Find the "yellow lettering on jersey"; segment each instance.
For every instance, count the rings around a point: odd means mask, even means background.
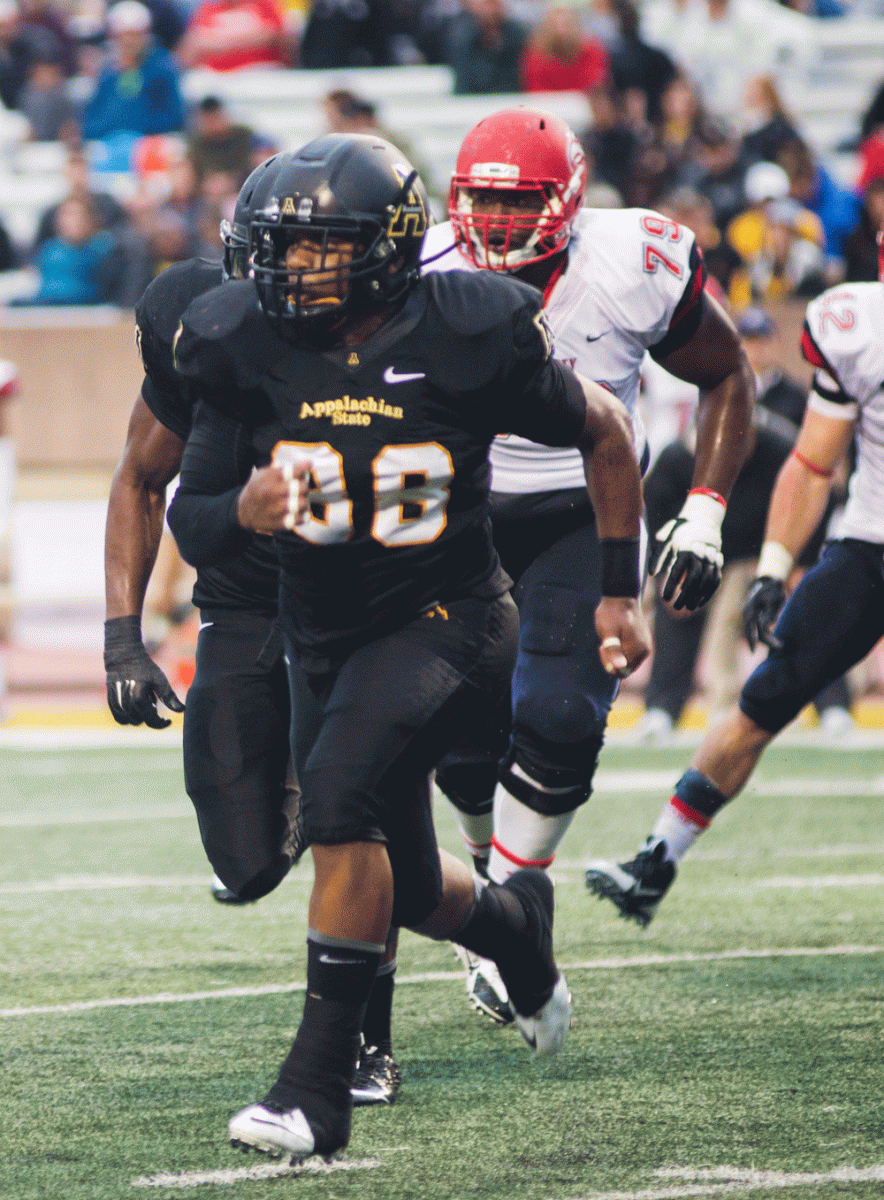
[[[299,414],[299,420],[331,418],[333,425],[369,425],[374,414],[397,420],[403,420],[404,410],[399,406],[390,406],[382,399],[377,399],[373,396],[357,399],[346,394],[342,397],[313,403],[302,402]]]

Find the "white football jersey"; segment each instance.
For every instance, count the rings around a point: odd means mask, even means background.
[[[543,310],[554,337],[554,356],[582,375],[608,387],[632,413],[637,456],[641,457],[645,446],[644,429],[635,410],[641,366],[647,349],[661,342],[700,302],[703,278],[701,261],[690,230],[646,209],[605,210],[584,208],[577,216],[568,248],[567,270],[557,280]],[[546,447],[509,434],[497,438],[491,448],[492,489],[507,493],[527,493],[585,487],[582,458],[577,450]],[[457,248],[450,222],[429,228],[421,251],[426,270],[479,269]]]
[[[857,465],[849,483],[848,498],[838,529],[839,536],[884,543],[884,335],[884,282],[848,284],[828,290],[808,305],[802,342],[804,356],[817,370],[808,406],[822,415],[855,422]]]

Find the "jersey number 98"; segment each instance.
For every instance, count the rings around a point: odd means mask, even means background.
[[[388,445],[377,454],[371,464],[373,487],[373,512],[370,535],[384,546],[392,547],[430,543],[440,536],[447,524],[446,512],[454,470],[449,452],[437,442]],[[309,482],[309,506],[302,524],[296,527],[295,533],[314,544],[329,545],[348,541],[353,536],[353,503],[348,492],[342,455],[327,443],[286,442],[277,443],[272,454],[272,465],[294,464],[307,458],[311,463]]]

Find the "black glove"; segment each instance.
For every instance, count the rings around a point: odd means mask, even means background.
[[[139,616],[127,616],[106,620],[104,657],[109,708],[116,722],[123,725],[139,725],[143,723],[153,729],[167,728],[171,721],[158,715],[157,702],[162,701],[171,711],[182,712],[185,706],[176,695],[164,674],[147,653],[142,641]]]
[[[781,650],[783,646],[782,642],[772,631],[785,600],[785,588],[782,580],[768,576],[761,576],[754,580],[749,591],[743,611],[744,632],[749,645],[753,651],[759,641],[774,650]]]

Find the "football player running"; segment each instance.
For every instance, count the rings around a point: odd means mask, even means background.
[[[582,208],[586,179],[585,155],[572,131],[557,117],[520,106],[485,118],[464,138],[451,184],[448,223],[429,230],[423,253],[426,270],[489,270],[528,282],[541,290],[556,357],[609,388],[633,415],[637,456],[646,455],[644,433],[635,413],[640,368],[646,351],[669,371],[700,388],[694,482],[679,516],[659,530],[649,565],[672,607],[692,611],[707,603],[719,584],[722,564],[720,529],[729,492],[748,452],[755,381],[729,317],[704,290],[704,265],[690,230],[647,209],[595,210]],[[437,783],[456,808],[463,837],[479,871],[498,883],[520,867],[548,868],[578,808],[588,800],[608,717],[620,680],[601,669],[592,615],[598,601],[601,576],[597,522],[583,487],[580,455],[511,435],[497,438],[491,448],[493,537],[505,569],[514,580],[522,628],[509,717],[449,755],[437,771]],[[513,1017],[501,984],[486,964],[474,964],[467,986],[473,1005],[503,1024]]]
[[[769,503],[765,540],[744,611],[745,632],[750,645],[767,644],[770,653],[745,683],[737,707],[708,732],[635,859],[621,864],[599,862],[591,865],[593,891],[612,900],[623,916],[647,925],[675,876],[677,864],[722,807],[742,790],[768,744],[824,687],[865,657],[884,632],[884,341],[884,282],[839,285],[808,304],[801,346],[805,358],[817,370],[796,447],[781,469]],[[784,607],[786,579],[825,510],[834,472],[854,440],[858,455],[837,537],[827,544],[818,563],[804,575]]]
[[[624,676],[646,657],[649,642],[639,603],[640,480],[628,415],[617,399],[553,360],[538,293],[514,281],[464,273],[419,278],[418,262],[428,212],[424,187],[400,153],[378,137],[339,134],[319,139],[293,155],[280,155],[270,200],[249,222],[253,280],[234,281],[197,299],[186,312],[176,346],[176,365],[201,394],[169,519],[185,559],[199,566],[235,551],[253,530],[272,531],[280,565],[280,615],[290,659],[296,770],[303,789],[302,815],[316,873],[309,908],[307,992],[298,1035],[267,1096],[230,1119],[229,1134],[235,1144],[298,1158],[339,1151],[349,1140],[352,1080],[362,1014],[389,929],[401,925],[493,957],[506,982],[524,1038],[538,1053],[553,1054],[566,1038],[571,1010],[568,988],[552,954],[552,886],[541,871],[516,872],[501,888],[476,891],[466,866],[438,850],[432,825],[430,777],[436,762],[508,692],[519,621],[487,527],[488,446],[499,429],[580,448],[602,538],[602,593],[593,616],[606,670]]]
[[[298,815],[299,794],[290,767],[290,698],[281,634],[277,625],[278,563],[268,539],[255,536],[221,564],[199,568],[193,598],[200,611],[195,677],[187,695],[183,733],[185,785],[196,810],[204,847],[215,872],[212,895],[223,903],[248,903],[275,889],[304,850]],[[193,258],[165,270],[148,286],[136,310],[137,342],[146,376],[131,415],[125,450],[111,486],[105,542],[106,592],[105,659],[109,708],[118,723],[162,728],[170,722],[158,712],[158,701],[175,712],[184,708],[161,670],[144,649],[140,624],[146,587],[162,531],[167,486],[178,473],[192,420],[194,392],[174,371],[173,344],[180,318],[193,299],[227,280],[247,275],[249,212],[266,201],[266,188],[275,171],[272,157],[253,171],[240,190],[232,221],[222,223],[223,263]],[[395,967],[394,945],[380,971],[366,1018],[354,1093],[356,1104],[394,1103],[402,1079],[390,1045],[390,1010]]]

